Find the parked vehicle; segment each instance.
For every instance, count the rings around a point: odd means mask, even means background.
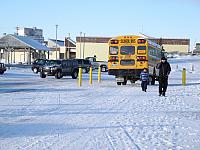
[[[96,57],[86,57],[85,59],[90,61],[93,68],[98,69],[99,65],[101,67],[101,71],[104,72],[108,71],[107,63],[108,65],[108,63],[104,61],[98,61],[97,62]]]
[[[59,79],[63,77],[64,76],[72,76],[73,79],[76,79],[78,76],[78,70],[79,66],[78,64],[78,60],[69,59],[67,60],[51,60],[47,61],[47,62],[42,68],[41,66],[40,77],[42,78],[46,78],[46,76],[55,76],[56,79]]]
[[[36,59],[32,64],[32,70],[35,74],[36,73],[40,72],[41,68],[42,67],[46,64],[48,60],[46,59]]]
[[[90,60],[82,59],[77,59],[79,67],[83,68],[82,69],[83,74],[84,73],[88,73],[90,70],[91,64]]]
[[[5,64],[4,63],[0,63],[0,74],[3,74],[6,70]]]

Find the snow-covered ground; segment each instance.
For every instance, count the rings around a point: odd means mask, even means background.
[[[159,149],[187,149],[196,150],[200,149],[200,57],[194,56],[187,56],[169,60],[172,67],[172,71],[170,75],[167,97],[158,97],[158,83],[153,86],[148,86],[147,92],[142,92],[139,81],[134,84],[129,83],[125,86],[117,86],[114,77],[106,75],[108,74],[103,72],[101,84],[97,83],[97,73],[93,74],[94,80],[91,86],[88,83],[88,74],[83,74],[83,87],[78,87],[77,81],[67,77],[59,80],[52,77],[48,77],[42,80],[37,74],[33,74],[30,69],[16,68],[7,71],[4,75],[0,75],[0,149],[4,150],[23,149],[64,149],[98,149],[103,150],[112,149],[116,150],[127,149]],[[187,70],[187,85],[182,87],[181,71],[184,66]],[[193,63],[194,71],[190,70]]]

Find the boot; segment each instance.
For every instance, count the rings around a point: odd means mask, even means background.
[[[165,92],[163,92],[162,95],[165,96]]]

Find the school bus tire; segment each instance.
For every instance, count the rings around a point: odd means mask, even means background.
[[[155,85],[155,77],[153,76],[151,81],[151,85]]]
[[[126,79],[123,83],[122,81],[122,85],[126,85],[127,84],[127,80]]]
[[[130,80],[130,81],[132,84],[135,83],[135,80]]]
[[[117,85],[121,85],[121,82],[117,82]]]

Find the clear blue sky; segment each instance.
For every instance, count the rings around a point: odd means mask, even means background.
[[[200,42],[200,22],[199,18],[200,12],[200,0],[6,0],[1,2],[0,15],[1,22],[0,25],[0,34],[7,33],[12,33],[16,32],[16,26],[25,27],[35,27],[43,29],[45,39],[51,38],[55,38],[55,25],[58,24],[58,38],[62,39],[70,33],[75,40],[75,37],[80,35],[80,31],[87,34],[85,36],[115,36],[129,34],[137,34],[140,32],[154,37],[173,38],[191,38],[191,47],[193,47],[195,42]]]

